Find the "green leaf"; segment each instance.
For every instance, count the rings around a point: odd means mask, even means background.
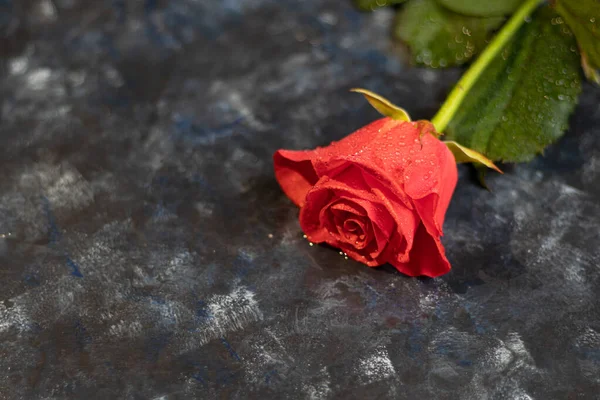
[[[447,137],[483,154],[495,161],[501,160],[511,162],[527,161],[560,137],[568,126],[568,117],[575,107],[581,88],[578,54],[572,50],[575,45],[574,36],[562,25],[554,25],[550,22],[558,16],[548,7],[543,7],[534,14],[532,21],[522,26],[509,44],[480,76],[446,130]]]
[[[395,105],[388,100],[383,97],[372,92],[368,90],[359,88],[354,88],[349,91],[362,94],[367,100],[377,111],[383,115],[391,118],[395,120],[399,120],[411,122],[411,118],[405,110]]]
[[[413,59],[417,64],[422,64],[436,68],[463,64],[484,48],[487,40],[493,31],[501,25],[504,20],[504,17],[493,17],[489,18],[471,17],[452,12],[437,4],[436,0],[412,0],[404,6],[398,14],[394,29],[394,36],[407,44],[411,50]]]
[[[510,14],[517,9],[522,2],[522,0],[437,0],[439,4],[440,4],[452,11],[463,14],[473,16],[487,17],[492,16],[501,16]]]
[[[360,9],[364,11],[372,11],[378,8],[392,5],[401,3],[406,0],[354,0],[355,5]]]
[[[444,143],[453,154],[457,163],[479,163],[483,165],[500,173],[502,172],[493,162],[481,154],[471,149],[465,147],[461,145],[454,141],[444,141]]]
[[[560,17],[554,19],[552,23],[559,25],[565,21],[573,32],[577,40],[582,57],[582,66],[588,78],[600,84],[600,73],[596,70],[600,69],[600,0],[555,0],[556,11],[564,18],[564,20]]]

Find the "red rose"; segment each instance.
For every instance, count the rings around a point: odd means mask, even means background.
[[[457,170],[454,157],[445,144],[428,132],[435,132],[435,128],[427,121],[407,122],[383,118],[326,147],[305,151],[278,150],[274,156],[275,175],[284,192],[300,209],[300,224],[310,242],[327,243],[340,249],[352,258],[369,266],[378,266],[389,262],[402,273],[412,276],[422,275],[435,277],[448,272],[451,268],[440,240],[444,218],[457,181]]]

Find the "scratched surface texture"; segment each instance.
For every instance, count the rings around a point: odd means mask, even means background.
[[[587,84],[567,136],[534,162],[506,169],[507,175],[490,177],[491,194],[474,185],[469,169],[460,167],[461,179],[447,217],[444,242],[454,270],[438,280],[406,278],[389,267],[370,269],[345,259],[329,248],[308,245],[300,233],[296,209],[273,180],[271,155],[277,148],[311,148],[340,138],[377,117],[361,97],[347,90],[358,85],[379,92],[407,108],[415,118],[431,117],[459,72],[408,68],[398,50],[387,39],[393,16],[389,10],[361,15],[343,0],[139,0],[0,0],[0,399],[178,399],[183,398],[402,399],[595,399],[600,391],[600,91]]]

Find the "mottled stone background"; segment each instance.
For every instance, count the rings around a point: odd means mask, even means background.
[[[438,280],[406,278],[390,267],[371,269],[345,259],[329,248],[307,245],[298,226],[296,208],[285,198],[273,178],[271,156],[275,149],[315,147],[340,138],[378,116],[359,95],[347,92],[353,86],[367,87],[406,107],[415,118],[431,118],[459,73],[410,68],[389,39],[392,10],[360,15],[346,0],[0,0],[0,399],[140,399],[221,398],[362,399],[595,399],[600,391],[600,90],[587,84],[566,137],[533,162],[506,168],[506,175],[489,177],[492,194],[474,184],[469,168],[460,167],[461,179],[447,217],[444,242],[454,270]]]

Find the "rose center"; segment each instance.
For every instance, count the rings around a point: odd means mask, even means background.
[[[356,250],[361,250],[367,248],[373,240],[373,227],[368,215],[362,207],[346,199],[340,199],[336,202],[326,209],[329,217],[324,219],[324,224],[332,235],[339,241]]]
[[[364,221],[357,219],[351,218],[353,219],[347,219],[343,222],[342,229],[342,233],[347,241],[352,244],[359,248],[364,247],[366,238],[366,232],[367,228]]]
[[[359,222],[357,220],[353,219],[349,219],[345,221],[343,226],[344,230],[348,232],[359,236],[363,236],[364,238],[364,232],[363,228]]]

